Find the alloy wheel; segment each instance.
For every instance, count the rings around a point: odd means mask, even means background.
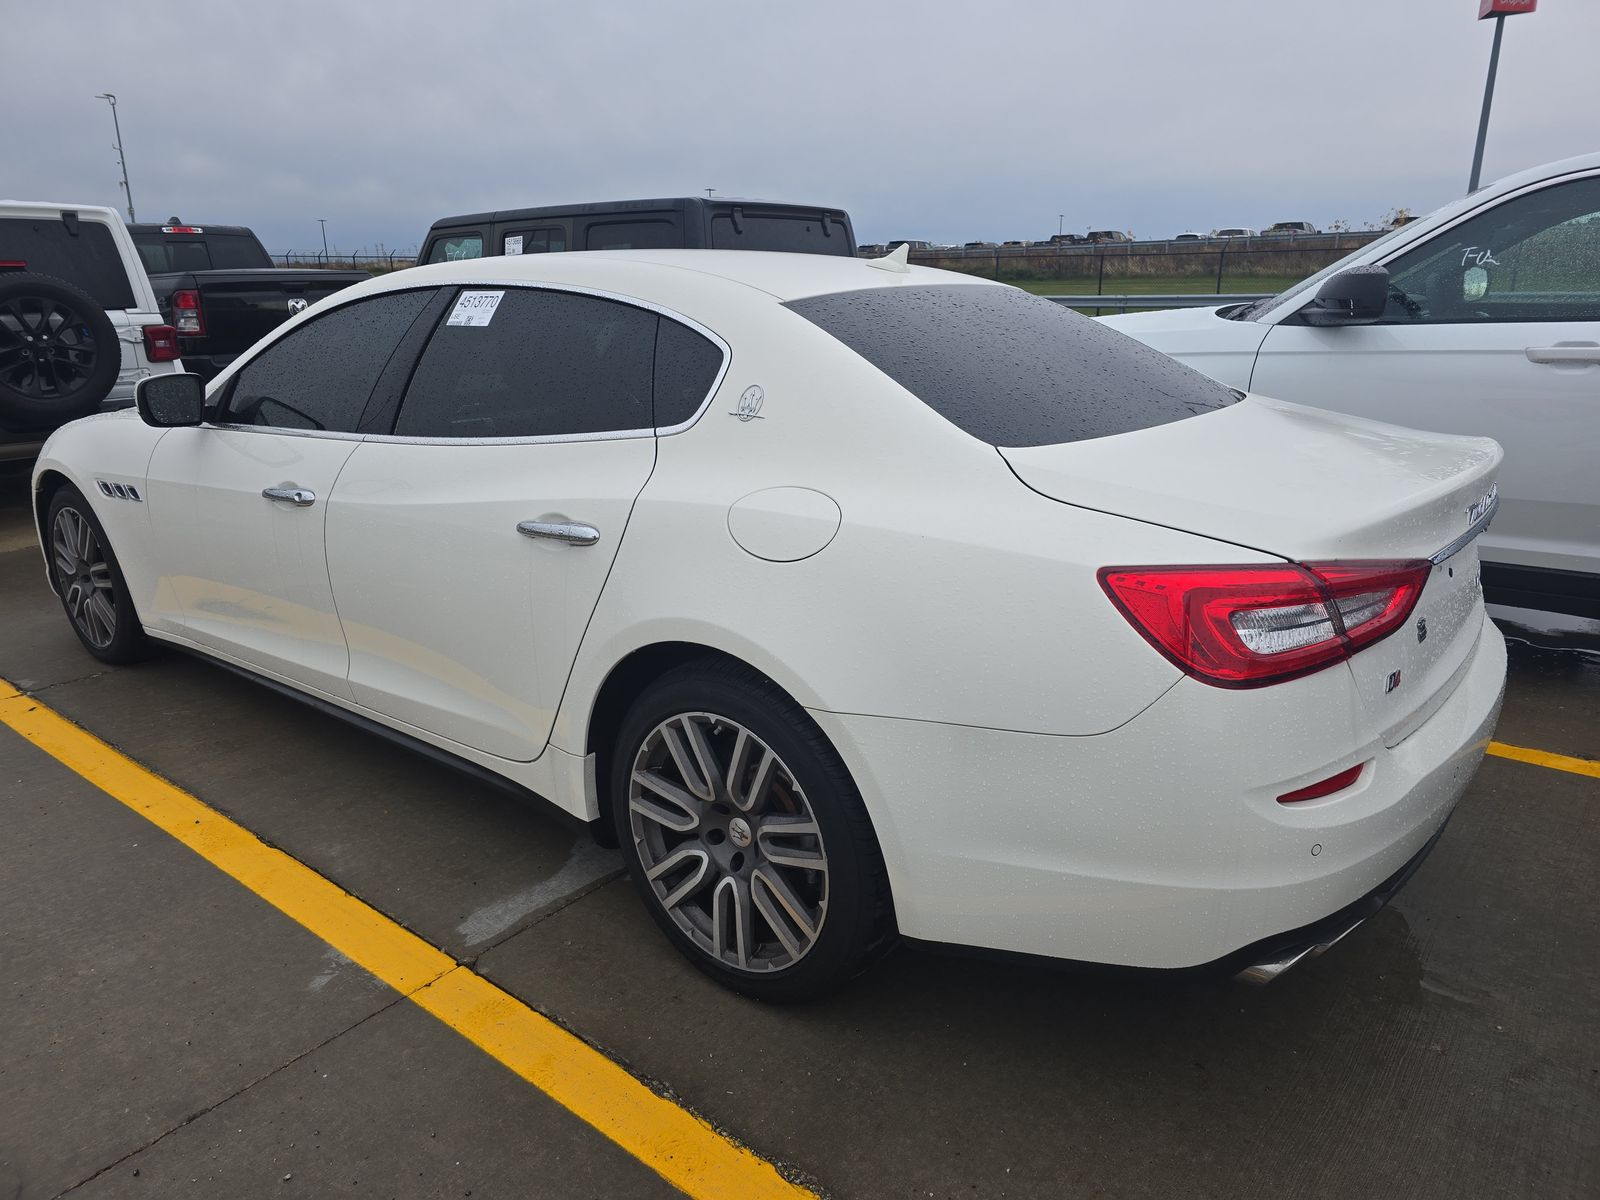
[[[83,638],[98,650],[108,648],[115,637],[117,624],[115,585],[108,561],[91,523],[73,507],[63,507],[56,514],[52,528],[52,555],[63,600],[70,618]]]
[[[0,381],[26,396],[36,398],[70,397],[93,376],[99,350],[84,318],[69,305],[56,300],[19,297],[0,303]]]
[[[800,785],[780,757],[751,731],[728,718],[705,712],[690,712],[664,719],[645,738],[635,758],[628,786],[630,832],[652,894],[675,925],[701,951],[724,966],[753,973],[768,973],[794,966],[815,945],[828,911],[828,864],[820,827]]]

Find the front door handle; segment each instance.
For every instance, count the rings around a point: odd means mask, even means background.
[[[597,543],[601,533],[591,525],[571,522],[550,522],[529,520],[517,523],[517,532],[531,538],[555,540],[573,545],[586,546]]]
[[[285,484],[280,486],[264,488],[261,493],[263,497],[276,502],[287,503],[297,507],[308,507],[315,503],[316,496],[312,491],[292,484]]]
[[[1566,343],[1545,347],[1528,347],[1525,352],[1528,360],[1535,363],[1600,363],[1600,343]]]

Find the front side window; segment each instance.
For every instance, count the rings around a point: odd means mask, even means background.
[[[387,294],[341,306],[280,338],[240,370],[229,389],[221,422],[315,431],[354,432],[389,357],[434,293],[433,288]]]
[[[1600,177],[1590,177],[1551,186],[1510,199],[1449,229],[1389,262],[1390,296],[1383,320],[1390,324],[1600,320]]]
[[[1114,330],[1053,303],[1006,286],[962,285],[861,290],[791,301],[786,306],[822,328],[969,435],[1000,447],[1025,447],[1079,441],[1153,427],[1225,407],[1238,399],[1238,393]]]
[[[529,289],[465,289],[425,349],[402,404],[394,432],[401,436],[437,438],[494,438],[550,436],[644,430],[652,426],[652,379],[657,330],[656,313],[588,295]],[[463,317],[475,323],[452,323],[457,312],[493,315]]]
[[[440,238],[432,244],[426,261],[430,264],[442,262],[477,259],[484,256],[484,239],[480,233],[467,233]]]

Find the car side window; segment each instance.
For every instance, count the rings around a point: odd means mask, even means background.
[[[227,423],[334,432],[354,432],[389,358],[435,291],[430,288],[384,294],[339,307],[284,335],[242,368],[231,383],[219,421]]]
[[[580,294],[531,289],[492,289],[466,288],[424,350],[402,404],[394,431],[398,436],[440,438],[493,438],[549,436],[645,430],[652,426],[652,383],[657,314],[623,303]]]
[[[1566,321],[1600,321],[1600,176],[1550,186],[1510,199],[1453,227],[1390,261],[1390,298],[1382,321],[1389,324]]]
[[[656,337],[654,373],[654,424],[659,430],[679,425],[693,417],[707,397],[721,369],[724,355],[720,347],[696,331],[672,319],[663,317],[660,321]]]
[[[642,220],[595,222],[590,224],[586,232],[585,250],[675,248],[684,246],[683,234],[671,219],[640,219]]]
[[[474,232],[443,237],[435,241],[430,248],[426,260],[428,264],[450,261],[477,259],[484,256],[484,237],[479,233]]]
[[[503,237],[503,252],[507,255],[560,252],[567,250],[566,231],[560,227],[543,227],[529,230],[515,230],[506,232]]]

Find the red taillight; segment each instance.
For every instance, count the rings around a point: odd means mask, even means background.
[[[177,360],[180,356],[177,338],[177,331],[170,325],[148,325],[143,327],[143,336],[147,356],[150,362],[168,362]]]
[[[1360,776],[1364,768],[1364,764],[1357,764],[1326,779],[1277,797],[1278,803],[1289,804],[1322,798],[1335,793],[1353,785]]]
[[[200,293],[194,290],[179,290],[172,293],[173,322],[178,334],[185,336],[202,336],[205,330]]]
[[[0,259],[0,270],[26,270],[27,264],[25,260]]]
[[[1387,635],[1407,619],[1425,585],[1431,564],[1420,560],[1263,565],[1115,567],[1099,571],[1100,584],[1127,619],[1152,645],[1188,674],[1211,685],[1232,688],[1257,687],[1308,674],[1338,662]]]

